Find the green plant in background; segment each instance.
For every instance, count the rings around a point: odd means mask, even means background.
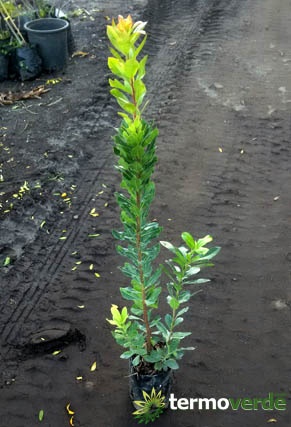
[[[0,17],[6,25],[6,35],[8,30],[12,37],[7,44],[8,45],[2,46],[2,50],[5,47],[9,53],[12,48],[16,47],[25,46],[27,43],[15,22],[14,18],[18,16],[21,12],[21,7],[15,5],[15,3],[10,1],[6,2],[0,0]]]
[[[136,419],[140,421],[137,422],[147,424],[157,419],[163,412],[165,408],[165,401],[164,403],[165,398],[162,394],[161,389],[157,394],[155,388],[152,388],[150,395],[143,390],[143,394],[144,400],[142,401],[134,401],[134,403],[138,408],[133,414]]]
[[[124,244],[117,246],[117,252],[128,259],[120,270],[130,279],[130,286],[120,288],[121,296],[131,303],[130,311],[125,307],[120,310],[116,305],[112,305],[111,310],[112,318],[107,321],[115,327],[113,335],[117,343],[126,350],[120,356],[125,359],[131,358],[134,367],[151,367],[151,371],[159,371],[179,368],[177,361],[181,359],[185,350],[193,350],[193,347],[182,348],[181,341],[192,332],[177,331],[178,326],[184,321],[183,315],[189,310],[185,305],[198,290],[191,291],[191,285],[199,285],[209,280],[200,278],[194,279],[203,267],[211,266],[211,259],[220,251],[219,247],[205,247],[213,240],[210,235],[196,241],[188,231],[181,234],[183,244],[177,247],[168,242],[156,242],[162,229],[157,222],[148,221],[149,211],[155,196],[155,186],[152,177],[157,160],[156,149],[157,128],[142,118],[146,88],[143,81],[147,59],[146,55],[140,58],[146,39],[145,22],[133,22],[131,16],[124,18],[120,15],[117,22],[107,26],[107,34],[111,44],[110,50],[112,55],[108,60],[108,65],[115,78],[109,80],[112,93],[122,110],[119,114],[123,120],[114,138],[114,151],[118,159],[117,168],[121,174],[121,191],[115,195],[121,211],[122,230],[113,232],[114,236]],[[169,280],[166,286],[169,311],[164,317],[157,312],[161,292],[160,277],[164,270]],[[173,255],[164,266],[155,266],[154,262],[159,254],[161,245],[170,251]]]

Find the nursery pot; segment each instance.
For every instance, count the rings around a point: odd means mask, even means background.
[[[5,55],[1,53],[0,54],[0,82],[6,80],[8,77],[8,57]]]
[[[43,69],[50,72],[63,70],[66,66],[68,54],[68,46],[67,35],[69,24],[67,20],[56,18],[41,18],[24,23],[24,27],[27,32],[29,42],[36,46],[43,63]]]
[[[38,54],[36,48],[28,45],[16,48],[11,55],[10,72],[12,76],[16,75],[21,81],[30,80],[35,78],[41,74],[42,68],[42,63],[41,59]]]
[[[171,369],[169,369],[166,371],[160,371],[155,374],[151,375],[142,375],[137,372],[135,368],[132,364],[130,359],[129,391],[130,395],[133,405],[136,409],[140,408],[136,405],[135,405],[134,401],[144,401],[143,390],[150,395],[153,388],[154,388],[157,394],[161,389],[162,394],[165,398],[164,402],[166,407],[168,407],[170,395],[172,389],[173,379],[173,373]]]

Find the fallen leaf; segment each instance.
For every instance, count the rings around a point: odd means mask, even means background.
[[[91,372],[96,371],[97,367],[97,362],[95,361],[92,365],[90,369]]]
[[[219,147],[219,152],[222,153],[223,151],[221,147]]]
[[[71,270],[73,271],[77,270],[77,266],[74,266],[74,268],[73,266]]]
[[[61,237],[60,236],[59,240],[66,240],[68,238],[65,236]]]
[[[63,198],[67,197],[67,192],[66,194],[65,192],[61,194],[62,199]]]
[[[30,99],[33,98],[40,99],[40,95],[49,91],[50,89],[44,87],[46,86],[42,85],[28,91],[13,92],[9,91],[10,92],[0,92],[0,105],[10,105],[17,101],[22,100]]]
[[[240,154],[244,154],[244,150],[242,148],[240,151]]]
[[[100,214],[96,212],[96,208],[92,208],[89,214],[90,215],[93,217],[98,217],[99,215]]]
[[[60,352],[61,354],[61,350],[57,350],[53,352],[52,355],[55,356],[59,354]]]
[[[69,421],[71,426],[74,426],[74,422],[73,421],[74,417],[73,415],[70,419],[70,421]]]
[[[52,85],[54,85],[61,82],[62,80],[62,78],[60,77],[58,78],[53,79],[49,79],[46,81],[46,85],[54,84]]]
[[[78,261],[74,264],[79,265],[83,262],[82,261]]]
[[[43,420],[44,416],[44,410],[41,409],[39,412],[38,417],[40,422]]]
[[[280,196],[276,196],[276,198],[275,196],[273,200],[275,201],[279,200]]]
[[[94,273],[95,277],[99,278],[100,276],[100,274],[96,272]]]
[[[84,309],[85,307],[85,305],[78,305],[77,307],[81,309]]]
[[[72,411],[70,407],[71,403],[69,402],[66,406],[67,413],[70,415],[74,415],[75,413],[76,412]]]
[[[84,52],[79,50],[79,51],[74,52],[72,55],[72,57],[76,57],[77,56],[81,57],[85,57],[89,55],[89,54],[88,52]]]
[[[89,235],[87,236],[92,238],[100,236],[100,234],[96,233],[98,234],[87,234]]]
[[[11,259],[8,255],[5,259],[4,263],[3,264],[4,267],[9,265],[11,261]]]
[[[266,422],[271,423],[276,423],[277,421],[277,419],[273,418],[270,419]]]
[[[90,264],[89,269],[89,270],[93,270],[94,266],[94,264]]]
[[[107,202],[103,205],[106,207],[108,207],[108,202]]]
[[[78,381],[82,381],[83,379],[83,377],[81,376],[77,376],[76,379]]]

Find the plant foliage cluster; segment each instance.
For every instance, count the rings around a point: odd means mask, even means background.
[[[121,175],[121,191],[116,194],[117,202],[121,210],[120,220],[124,228],[120,231],[114,231],[114,236],[123,243],[117,246],[118,252],[127,259],[121,269],[125,276],[130,277],[130,286],[120,288],[122,297],[132,303],[129,311],[127,307],[120,309],[114,304],[111,308],[112,319],[107,320],[115,327],[113,335],[117,343],[125,349],[121,356],[125,359],[131,358],[134,367],[144,363],[153,365],[156,371],[178,368],[178,360],[182,358],[185,350],[190,350],[194,347],[181,347],[181,341],[192,333],[179,331],[178,327],[184,320],[183,316],[189,309],[185,305],[196,292],[191,290],[191,285],[199,285],[209,280],[195,277],[203,267],[212,265],[210,260],[220,251],[219,247],[206,247],[212,240],[210,235],[196,241],[189,232],[182,233],[183,245],[177,247],[168,242],[157,241],[162,230],[158,223],[149,220],[149,211],[155,196],[155,186],[152,177],[157,160],[156,151],[157,128],[142,118],[146,88],[143,81],[147,59],[147,55],[141,56],[142,50],[146,41],[145,22],[133,22],[131,16],[124,18],[120,15],[117,23],[113,20],[112,25],[107,25],[107,34],[111,44],[111,56],[108,60],[108,66],[115,78],[109,80],[112,93],[122,110],[119,114],[123,120],[114,138],[114,151],[118,159],[117,168]],[[163,317],[157,313],[162,288],[160,283],[162,271],[168,278],[167,284],[169,312]],[[161,244],[171,252],[172,258],[166,261],[165,266],[155,266],[155,261],[160,251]]]

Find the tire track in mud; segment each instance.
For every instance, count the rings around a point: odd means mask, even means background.
[[[94,192],[97,193],[98,183],[102,176],[102,182],[106,181],[110,185],[112,180],[108,165],[112,156],[109,132],[109,123],[101,125],[102,116],[107,109],[108,99],[104,106],[92,106],[89,115],[85,106],[83,116],[88,116],[88,120],[82,118],[82,125],[89,131],[91,138],[98,140],[98,159],[96,168],[82,169],[81,178],[77,185],[78,190],[74,193],[78,201],[78,210],[71,213],[67,211],[64,219],[60,219],[59,230],[52,229],[48,237],[43,240],[41,236],[37,239],[16,265],[8,285],[13,287],[16,293],[11,304],[7,301],[3,302],[1,313],[5,320],[2,324],[1,334],[4,341],[10,344],[16,344],[18,330],[26,319],[35,308],[39,300],[51,283],[55,281],[64,262],[74,243],[81,238],[87,225],[86,220],[89,214],[90,201],[94,198]],[[76,123],[68,123],[71,134],[77,136],[76,143],[78,143],[80,135],[79,123],[81,118],[77,118]],[[104,210],[103,219],[108,221],[112,215],[109,208]],[[44,248],[38,256],[36,251],[38,247]],[[61,234],[62,229],[68,230],[65,236]],[[66,237],[65,241],[59,240],[60,237]],[[111,232],[105,228],[102,233]],[[65,128],[64,135],[69,133]],[[77,213],[78,219],[73,218]],[[24,283],[20,284],[25,277]]]

